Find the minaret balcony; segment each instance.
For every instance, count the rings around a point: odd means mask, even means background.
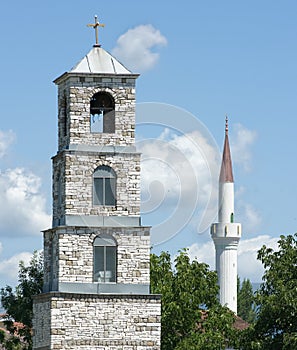
[[[240,239],[241,237],[241,224],[239,223],[213,223],[211,227],[211,235],[213,238],[218,237],[222,238],[225,237],[232,238],[236,238]]]

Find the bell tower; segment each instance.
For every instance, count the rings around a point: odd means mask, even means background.
[[[98,27],[102,26],[95,16],[95,24],[90,25],[96,29],[96,43],[91,50],[77,65],[54,81],[58,88],[58,152],[53,158],[53,217],[52,228],[44,231],[44,293],[34,298],[33,342],[35,350],[58,349],[147,349],[160,349],[160,321],[161,311],[160,296],[150,294],[149,282],[150,228],[141,225],[140,212],[140,156],[135,147],[135,83],[138,75],[132,73],[98,44]]]

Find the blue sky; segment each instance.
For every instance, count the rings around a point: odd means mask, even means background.
[[[93,22],[95,13],[106,26],[99,35],[103,47],[117,56],[128,68],[141,73],[137,83],[137,103],[153,102],[158,111],[148,126],[150,105],[140,105],[138,118],[146,123],[138,125],[138,144],[148,162],[143,164],[143,196],[144,200],[152,181],[151,203],[144,202],[143,223],[157,226],[163,223],[162,230],[170,233],[163,244],[156,229],[152,233],[155,253],[168,249],[174,255],[178,249],[189,246],[191,255],[214,266],[213,246],[207,229],[201,233],[198,229],[208,201],[215,208],[215,198],[207,198],[211,177],[200,159],[209,156],[206,166],[213,170],[218,164],[224,136],[224,118],[227,113],[230,120],[230,134],[235,176],[237,220],[243,223],[243,234],[239,254],[239,274],[258,282],[261,270],[256,261],[256,251],[264,244],[275,247],[277,236],[296,232],[297,223],[296,194],[297,68],[296,23],[297,5],[295,1],[248,1],[188,1],[183,3],[172,1],[78,1],[4,1],[0,13],[1,50],[0,199],[0,286],[14,283],[19,259],[28,260],[33,250],[42,248],[42,237],[40,232],[49,221],[51,212],[51,158],[57,151],[57,125],[56,88],[52,81],[77,63],[91,48],[94,42],[94,32],[85,24]],[[174,150],[178,150],[191,168],[194,183],[177,172],[186,165],[176,162]],[[152,171],[160,159],[166,166],[158,173]],[[182,199],[193,206],[189,209],[178,201],[182,193]],[[183,118],[189,120],[190,126],[179,124]],[[163,197],[158,199],[159,185],[162,189]],[[180,221],[184,221],[183,230],[178,229]],[[176,216],[177,222],[170,220],[173,212]],[[193,216],[188,215],[194,206]],[[152,153],[156,148],[158,155]]]

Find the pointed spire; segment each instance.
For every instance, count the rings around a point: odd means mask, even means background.
[[[220,176],[220,182],[223,183],[229,182],[232,183],[234,182],[233,176],[232,165],[231,155],[229,143],[228,132],[228,118],[226,115],[225,134],[225,138],[223,154],[221,167]]]

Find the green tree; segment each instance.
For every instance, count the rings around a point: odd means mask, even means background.
[[[180,350],[219,349],[229,345],[235,344],[236,332],[233,327],[234,319],[233,313],[228,309],[220,305],[217,297],[218,293],[217,274],[209,269],[208,265],[199,262],[195,260],[191,262],[186,250],[179,251],[179,255],[175,258],[173,267],[169,253],[162,252],[159,256],[151,254],[151,293],[162,294],[162,342],[161,346],[162,350]]]
[[[278,250],[276,251],[265,246],[260,249],[258,253],[258,258],[264,266],[265,270],[263,277],[263,282],[259,290],[256,294],[257,312],[257,319],[255,325],[248,331],[244,348],[247,349],[263,349],[267,350],[286,349],[290,350],[297,349],[297,240],[296,242],[297,235],[281,236],[278,242]]]
[[[250,324],[255,322],[256,318],[255,303],[255,299],[253,291],[252,285],[249,279],[244,279],[242,283],[241,284],[240,280],[238,276],[238,304],[237,302],[238,310],[238,316]]]
[[[0,334],[0,344],[2,343],[6,349],[13,350],[17,350],[21,349],[28,350],[32,349],[32,332],[33,302],[32,297],[42,292],[43,280],[43,255],[35,252],[28,266],[25,266],[24,262],[21,261],[19,265],[19,272],[18,276],[19,282],[14,292],[11,286],[7,286],[0,290],[1,302],[7,313],[8,319],[5,323],[5,325],[10,334],[10,337],[5,336],[5,334]],[[19,322],[24,325],[21,327],[16,327],[14,322]]]

